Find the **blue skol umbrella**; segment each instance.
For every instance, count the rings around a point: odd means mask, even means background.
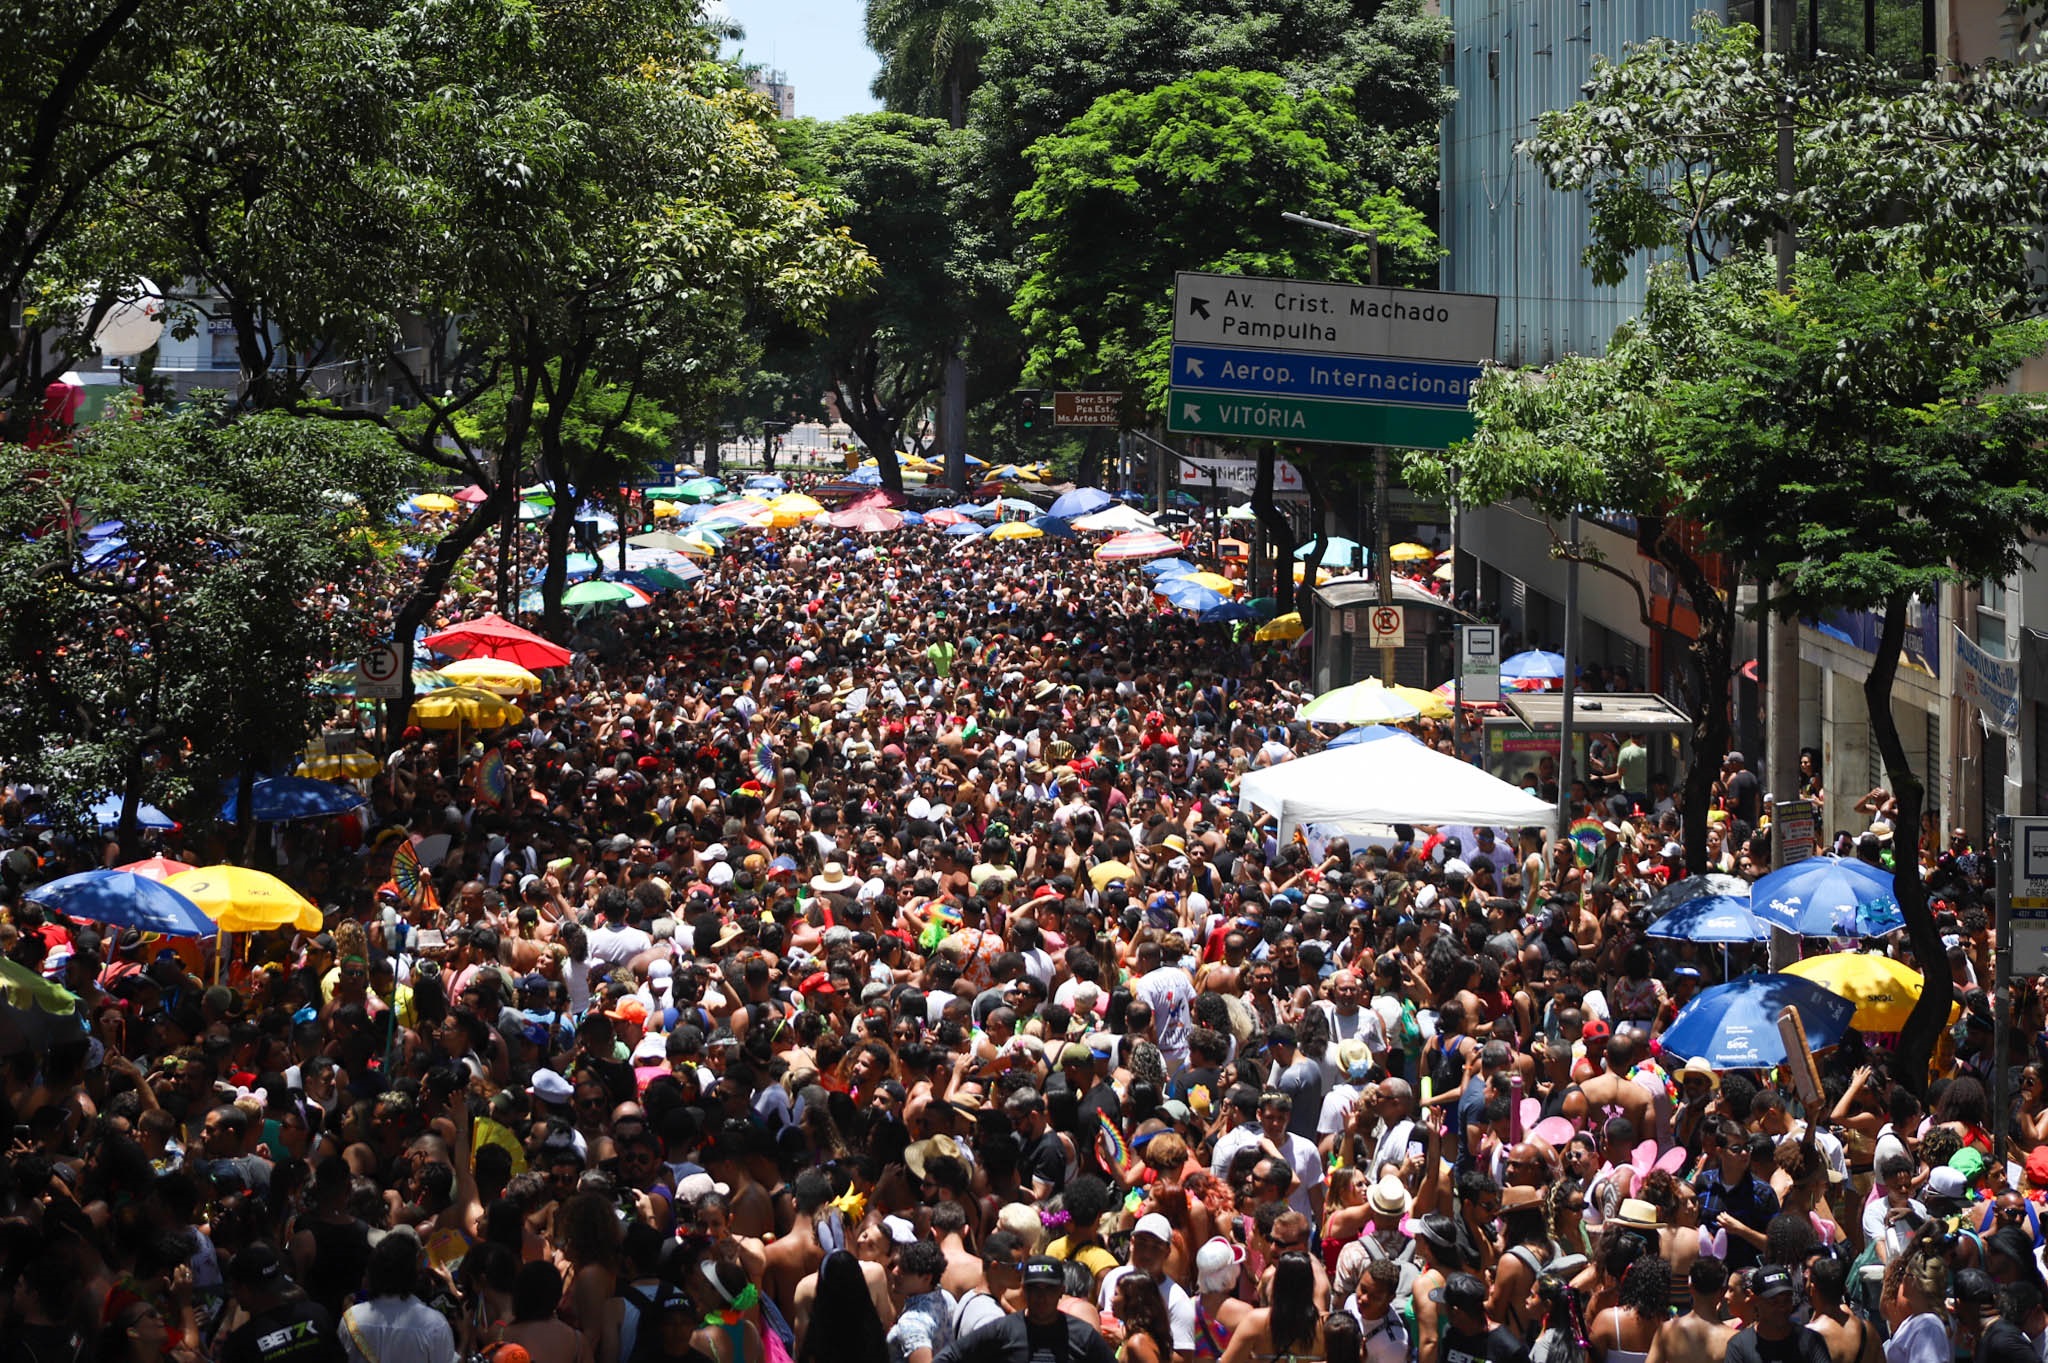
[[[1768,941],[1769,928],[1752,913],[1748,898],[1723,895],[1704,895],[1685,900],[1649,925],[1645,933],[1652,937],[1698,943],[1725,944]]]
[[[1345,537],[1333,536],[1329,540],[1317,565],[1324,568],[1341,569],[1351,567],[1356,553],[1360,562],[1369,561],[1370,555],[1355,541]],[[1314,550],[1314,540],[1309,541],[1297,547],[1294,559],[1306,562]]]
[[[1708,873],[1671,882],[1649,899],[1647,907],[1651,915],[1658,917],[1688,900],[1705,896],[1718,895],[1738,898],[1747,903],[1751,894],[1751,885],[1737,877],[1720,873]]]
[[[992,506],[984,506],[967,503],[948,508],[974,520],[992,522],[998,519],[1000,515],[999,511]]]
[[[1789,1004],[1798,1008],[1809,1048],[1816,1051],[1838,1043],[1851,1024],[1856,1004],[1808,980],[1783,973],[1747,976],[1704,990],[1682,1008],[1661,1039],[1663,1049],[1683,1059],[1702,1057],[1716,1070],[1765,1068],[1783,1064],[1788,1057],[1776,1024],[1780,1010]]]
[[[1152,561],[1143,565],[1140,570],[1145,575],[1156,579],[1186,576],[1201,571],[1198,566],[1178,557],[1169,557]]]
[[[882,473],[878,466],[868,466],[864,465],[845,475],[844,481],[871,486],[882,486]]]
[[[311,778],[286,776],[257,780],[253,787],[253,817],[256,822],[270,823],[339,816],[368,802],[363,795],[349,786]],[[238,820],[239,790],[231,789],[222,806],[222,817],[231,823]]]
[[[981,536],[988,533],[985,527],[973,521],[961,521],[945,527],[944,533],[951,536],[960,537],[968,537]]]
[[[924,516],[920,513],[913,511],[906,510],[899,513],[902,526],[922,526],[925,522]]]
[[[1825,856],[1806,859],[1761,877],[1751,888],[1752,911],[1764,922],[1807,936],[1824,937],[1878,936],[1903,926],[1889,872],[1857,860]]]
[[[1500,674],[1505,680],[1561,680],[1565,674],[1565,661],[1562,654],[1537,650],[1529,650],[1509,657],[1501,663]]]
[[[1366,725],[1350,729],[1329,741],[1325,748],[1337,748],[1363,743],[1393,740],[1402,740],[1420,746],[1421,740],[1407,731],[1385,725]]]
[[[1250,606],[1243,602],[1225,599],[1216,605],[1202,608],[1197,612],[1199,621],[1204,624],[1229,623],[1249,621],[1255,618]]]
[[[1102,489],[1091,487],[1082,487],[1063,494],[1055,500],[1050,508],[1050,514],[1069,521],[1091,514],[1115,503],[1117,499]]]
[[[779,493],[787,490],[787,483],[779,475],[765,474],[758,474],[745,479],[744,488],[750,491],[770,491]]]
[[[93,870],[64,877],[27,891],[26,899],[62,910],[72,917],[111,926],[181,937],[212,937],[218,932],[214,924],[190,898],[165,884],[127,870]]]
[[[104,829],[118,826],[121,804],[120,796],[106,795],[95,799],[90,808],[90,814],[97,826]],[[139,803],[137,810],[138,826],[144,829],[168,830],[178,827],[177,820],[149,803]],[[40,826],[48,824],[49,820],[46,814],[37,814],[26,821],[30,824]]]
[[[1153,584],[1153,591],[1177,608],[1199,612],[1221,605],[1227,600],[1222,594],[1189,579],[1167,579]]]
[[[1067,539],[1077,539],[1076,534],[1067,520],[1049,515],[1031,517],[1028,523],[1031,527],[1041,530],[1048,537]]]

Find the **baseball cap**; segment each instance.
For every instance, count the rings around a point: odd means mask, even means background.
[[[1963,1173],[1954,1167],[1945,1165],[1932,1170],[1925,1186],[1925,1195],[1960,1200],[1967,1198],[1969,1194],[1969,1184]]]
[[[1608,1038],[1610,1034],[1610,1027],[1604,1019],[1592,1018],[1584,1021],[1582,1025],[1582,1039],[1587,1042],[1591,1042]]]
[[[1146,1235],[1170,1244],[1172,1239],[1172,1230],[1170,1222],[1162,1214],[1154,1212],[1140,1217],[1133,1229],[1133,1235]]]
[[[1766,1265],[1758,1269],[1750,1285],[1754,1295],[1761,1298],[1796,1294],[1797,1289],[1791,1268],[1781,1265]]]
[[[258,1242],[248,1246],[234,1256],[229,1267],[228,1278],[234,1285],[266,1286],[282,1282],[288,1277],[282,1255],[269,1245]]]
[[[1964,1179],[1973,1182],[1984,1174],[1990,1163],[1987,1157],[1981,1152],[1971,1147],[1965,1146],[1952,1155],[1948,1162],[1948,1167],[1960,1173]]]
[[[1051,1287],[1064,1291],[1064,1271],[1060,1261],[1047,1256],[1035,1256],[1024,1261],[1021,1274],[1023,1286],[1027,1289],[1034,1287]]]
[[[1462,1306],[1476,1310],[1483,1308],[1488,1295],[1486,1284],[1479,1278],[1471,1274],[1462,1272],[1450,1275],[1442,1287],[1430,1292],[1430,1301],[1440,1304]]]

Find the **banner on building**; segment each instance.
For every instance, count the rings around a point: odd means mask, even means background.
[[[2019,662],[1990,655],[1959,627],[1955,627],[1957,665],[1956,692],[1959,697],[1973,703],[1995,728],[2008,735],[2017,734],[2019,711]]]

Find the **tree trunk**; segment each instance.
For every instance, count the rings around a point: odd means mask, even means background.
[[[542,582],[543,632],[558,643],[567,637],[566,620],[561,599],[566,589],[566,559],[570,551],[577,500],[570,493],[567,465],[560,451],[556,450],[543,456],[547,479],[555,489],[555,502],[547,525],[545,561]]]
[[[1264,442],[1259,447],[1255,486],[1252,503],[1253,509],[1268,538],[1276,578],[1275,593],[1278,614],[1286,614],[1296,609],[1292,562],[1295,543],[1291,524],[1279,510],[1273,499],[1276,453],[1272,442]]]
[[[1316,599],[1311,583],[1328,547],[1329,537],[1327,518],[1328,508],[1319,477],[1311,460],[1303,459],[1299,466],[1308,500],[1311,526],[1311,550],[1304,576],[1304,587],[1297,600],[1304,626],[1312,629],[1314,625],[1310,606]],[[1383,680],[1390,686],[1394,684],[1392,676]],[[1291,570],[1286,577],[1291,584]]]
[[[1078,461],[1075,483],[1081,487],[1101,487],[1100,476],[1105,432],[1097,429],[1087,432]]]
[[[1687,870],[1692,876],[1707,873],[1708,805],[1723,756],[1731,749],[1731,724],[1725,686],[1732,667],[1734,608],[1667,522],[1659,522],[1649,535],[1638,539],[1638,546],[1669,569],[1692,601],[1700,632],[1688,649],[1696,674],[1693,701],[1693,746],[1679,796]]]
[[[720,434],[715,426],[706,430],[704,441],[704,449],[703,470],[705,475],[714,477],[719,476],[721,469],[720,446]]]
[[[1896,803],[1893,845],[1893,890],[1901,911],[1917,966],[1923,972],[1923,990],[1902,1032],[1895,1053],[1894,1078],[1923,1099],[1929,1085],[1929,1066],[1939,1034],[1946,1027],[1955,992],[1945,950],[1931,912],[1919,869],[1920,827],[1926,792],[1921,777],[1910,765],[1892,710],[1892,693],[1902,652],[1909,596],[1899,592],[1887,602],[1878,646],[1863,688],[1872,733],[1883,758],[1890,789]]]

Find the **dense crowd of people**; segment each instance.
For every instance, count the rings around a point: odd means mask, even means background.
[[[2038,1059],[2018,1085],[2020,1166],[1992,1164],[1986,870],[1964,840],[1941,853],[1941,915],[1965,1003],[1954,1060],[1929,1090],[1855,1033],[1819,1058],[1826,1100],[1802,1105],[1783,1076],[1677,1062],[1658,1041],[1687,998],[1759,957],[1645,937],[1650,897],[1685,874],[1678,819],[1628,734],[1606,735],[1578,811],[1604,823],[1597,847],[1524,829],[1394,827],[1385,837],[1287,838],[1233,796],[1244,773],[1315,750],[1294,650],[1159,610],[1136,567],[1091,561],[1086,543],[964,541],[922,531],[868,538],[821,527],[734,538],[695,589],[577,621],[574,655],[507,730],[390,734],[360,819],[278,826],[262,850],[325,914],[324,930],[245,937],[218,972],[197,943],[98,930],[40,907],[34,886],[118,851],[38,833],[38,797],[7,788],[0,941],[14,970],[0,1091],[15,1131],[0,1180],[0,1249],[10,1290],[0,1363],[303,1363],[1032,1362],[1382,1363],[1931,1363],[2048,1358],[2039,1207],[2048,1190],[2048,1100]],[[1768,867],[1756,779],[1736,759],[1717,788],[1713,864],[1740,875]],[[32,971],[75,995],[77,1012],[30,1030]],[[198,832],[151,850],[197,862],[223,854]],[[2001,1001],[2040,1037],[2041,997]]]

